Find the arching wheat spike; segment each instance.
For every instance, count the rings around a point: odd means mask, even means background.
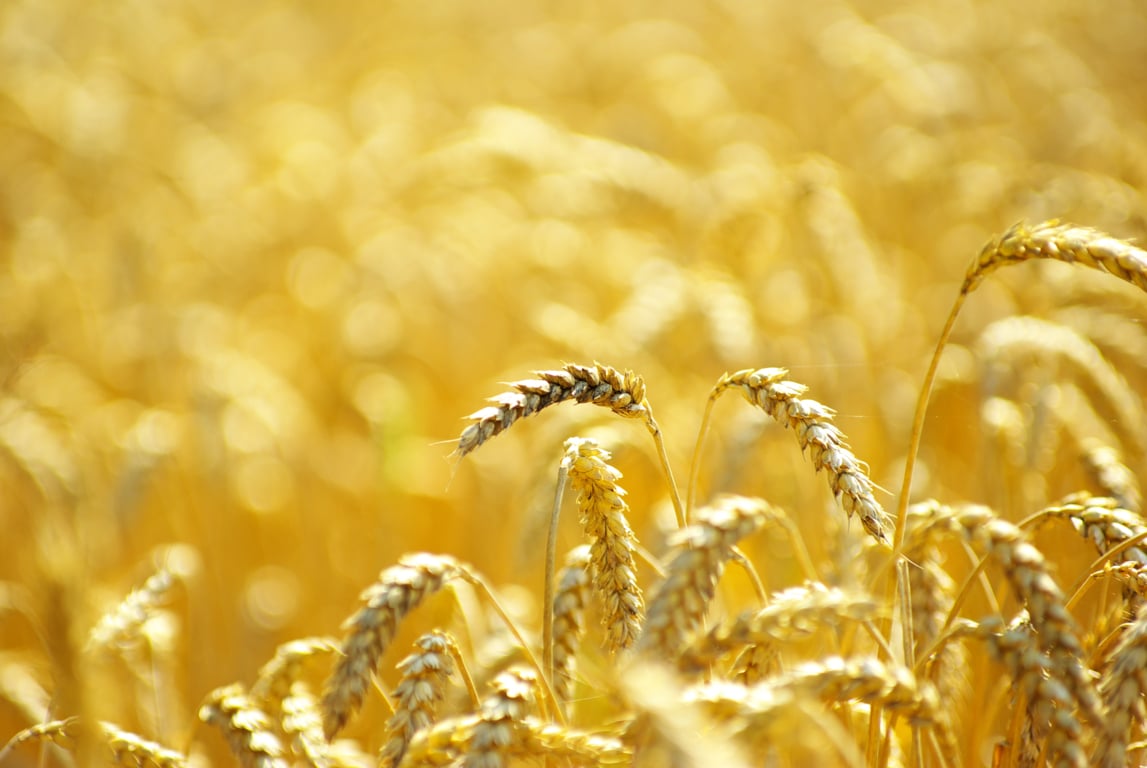
[[[625,492],[617,483],[622,474],[609,464],[610,454],[590,439],[572,438],[566,442],[566,451],[563,463],[567,468],[570,485],[578,492],[578,505],[582,524],[590,541],[590,559],[594,588],[604,608],[603,617],[608,651],[615,652],[631,647],[639,634],[645,607],[642,591],[637,583],[635,550],[636,540],[626,518]]]
[[[1103,497],[1094,497],[1089,494],[1083,493],[1069,496],[1056,505],[1042,509],[1038,516],[1049,518],[1059,518],[1068,520],[1080,535],[1092,542],[1099,554],[1104,554],[1121,543],[1147,531],[1147,522],[1140,515],[1122,507],[1116,499]],[[1117,563],[1131,562],[1147,566],[1147,542],[1124,549],[1118,557]]]
[[[985,276],[999,267],[1035,259],[1049,259],[1078,264],[1109,273],[1147,291],[1147,252],[1129,243],[1093,229],[1066,224],[1052,220],[1032,226],[1024,222],[1017,223],[1004,233],[986,244],[977,258],[969,268],[961,291],[962,295],[971,292]]]
[[[415,643],[416,651],[397,665],[403,676],[394,692],[395,712],[387,724],[389,738],[382,751],[379,762],[383,766],[398,766],[413,735],[435,721],[439,704],[444,696],[446,682],[453,671],[452,638],[443,632],[435,631],[419,638]]]
[[[245,768],[287,768],[283,745],[273,730],[271,719],[251,701],[238,684],[214,690],[199,711],[199,720],[216,726],[221,730],[233,752]]]
[[[732,620],[719,623],[688,646],[678,660],[678,668],[687,673],[698,673],[727,652],[747,646],[762,645],[790,640],[811,634],[818,625],[837,626],[843,620],[862,621],[874,618],[877,612],[875,602],[869,597],[817,583],[810,583],[802,587],[792,588],[771,596],[768,606],[758,611],[744,613]]]
[[[582,545],[571,551],[567,557],[565,566],[558,576],[558,585],[553,604],[554,628],[553,636],[554,682],[555,693],[564,701],[569,701],[573,688],[576,654],[585,626],[585,612],[589,594],[591,558],[589,545]]]
[[[259,671],[250,691],[251,698],[270,711],[277,710],[283,700],[290,692],[293,684],[299,680],[305,664],[318,656],[339,650],[339,642],[333,638],[321,637],[314,637],[290,641],[279,646],[274,655]]]
[[[597,363],[591,366],[568,364],[561,369],[535,372],[537,378],[509,383],[512,390],[490,398],[493,404],[471,414],[467,417],[472,423],[462,432],[454,452],[459,456],[464,456],[509,427],[517,420],[534,414],[548,406],[570,400],[580,403],[589,403],[609,408],[620,416],[649,418],[649,411],[645,401],[645,387],[643,379],[631,371],[619,371],[611,367]]]
[[[928,681],[917,681],[909,669],[882,662],[875,658],[844,659],[839,657],[829,657],[819,661],[805,663],[767,684],[777,690],[788,690],[798,695],[812,696],[826,702],[843,702],[854,700],[877,704],[915,724],[933,724],[936,719],[939,703],[935,690]]]
[[[133,768],[186,768],[190,762],[185,755],[148,740],[108,722],[99,722],[99,732],[104,744],[110,764]],[[79,737],[80,721],[76,716],[67,719],[38,724],[16,734],[0,751],[0,764],[9,751],[23,743],[36,739],[46,740],[73,751]]]
[[[1106,768],[1115,768],[1129,765],[1126,756],[1131,726],[1143,716],[1143,697],[1147,694],[1147,608],[1141,607],[1133,623],[1125,631],[1112,656],[1113,664],[1100,686],[1106,716],[1110,727],[1108,737],[1099,747],[1093,764]]]
[[[669,565],[666,578],[658,585],[651,600],[645,626],[637,645],[640,652],[660,654],[672,661],[682,650],[688,637],[700,623],[716,590],[716,586],[737,542],[760,528],[777,513],[763,500],[727,495],[711,507],[699,510],[697,522],[675,533],[675,553]]]
[[[331,743],[324,737],[319,702],[303,682],[295,682],[288,693],[281,701],[281,725],[284,735],[290,738],[293,752],[303,758],[305,765],[311,768],[361,768],[374,764],[373,759],[361,751],[355,742],[348,740],[341,740]]]
[[[398,565],[383,571],[378,581],[361,594],[365,605],[343,625],[349,632],[342,646],[342,655],[327,683],[322,701],[324,732],[328,740],[339,732],[350,717],[361,705],[372,674],[376,670],[381,656],[392,641],[400,621],[427,597],[436,592],[450,580],[461,575],[464,567],[451,557],[427,554],[414,554],[402,557]]]
[[[792,428],[803,451],[807,451],[816,471],[826,471],[831,489],[848,516],[858,515],[866,532],[881,542],[887,543],[887,514],[873,496],[874,486],[864,466],[851,451],[844,435],[832,422],[834,411],[818,402],[800,397],[808,390],[805,386],[786,379],[788,371],[782,368],[764,368],[755,370],[748,369],[724,375],[715,386],[711,397],[715,397],[728,388],[738,387],[749,402],[761,408],[783,426]]]

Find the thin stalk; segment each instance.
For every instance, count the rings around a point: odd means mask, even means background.
[[[678,527],[683,529],[687,524],[687,514],[682,502],[668,457],[660,427],[653,417],[651,408],[646,402],[647,415],[646,425],[654,440],[660,462],[669,486],[672,501],[676,515]]]
[[[544,673],[548,684],[552,684],[554,677],[553,625],[554,621],[554,602],[556,571],[556,555],[558,526],[561,508],[568,477],[568,466],[564,460],[559,466],[546,546],[543,603],[543,657]]]
[[[708,434],[712,411],[719,394],[715,391],[710,394],[706,404],[691,460],[689,477],[686,495],[686,517],[690,516],[694,507],[696,488],[698,479],[700,462],[704,444]]]

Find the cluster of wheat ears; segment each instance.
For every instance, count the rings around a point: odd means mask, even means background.
[[[502,766],[530,760],[551,765],[770,765],[805,759],[850,766],[954,766],[974,764],[984,743],[994,765],[1123,766],[1139,760],[1147,689],[1147,535],[1136,477],[1107,446],[1092,446],[1086,457],[1103,495],[1078,492],[1014,524],[980,504],[908,503],[914,463],[942,351],[964,300],[997,268],[1034,259],[1058,260],[1096,269],[1147,290],[1147,251],[1093,230],[1053,222],[1015,226],[986,245],[964,278],[920,392],[896,511],[883,509],[865,463],[853,453],[830,408],[779,367],[722,374],[711,390],[683,494],[678,487],[642,376],[601,364],[568,364],[516,382],[469,417],[454,452],[464,458],[521,420],[560,402],[597,405],[648,429],[676,517],[676,529],[653,552],[639,542],[628,520],[630,502],[608,447],[592,437],[569,437],[559,463],[538,621],[511,610],[481,572],[447,552],[411,552],[383,570],[343,625],[344,638],[312,637],[285,642],[251,678],[211,691],[197,715],[219,732],[246,768],[400,766]],[[852,583],[826,584],[790,512],[762,498],[725,494],[697,505],[699,468],[714,403],[732,389],[793,435],[812,469],[824,476],[857,541],[858,578]],[[138,677],[156,684],[155,648],[164,638],[152,619],[183,572],[174,553],[156,573],[91,628],[76,666],[102,654],[119,654]],[[180,768],[196,763],[188,752],[79,715],[36,724],[13,736],[0,754],[0,762],[37,744],[58,744],[85,761],[103,755],[122,765]],[[1084,572],[1058,574],[1033,541],[1032,530],[1044,524],[1075,528],[1080,547],[1095,546],[1095,559]],[[770,592],[743,543],[777,531],[805,580]],[[557,566],[557,520],[566,492],[575,495],[583,539]],[[1122,597],[1102,606],[1091,629],[1078,625],[1071,606],[1110,581],[1122,586]],[[984,699],[970,696],[967,658],[987,655],[1005,682]],[[415,615],[440,592],[452,594],[466,620],[438,624]],[[380,753],[368,755],[361,740],[339,737],[368,702]],[[729,564],[746,576],[756,599],[736,605],[718,591]],[[1003,731],[978,735],[969,725],[996,722],[968,713],[969,700],[1005,711]],[[392,675],[390,648],[408,621],[422,633]],[[945,558],[953,543],[971,559],[959,569]],[[810,660],[803,651],[812,637],[822,651]],[[601,634],[589,638],[589,617],[600,618]],[[10,698],[19,687],[9,672],[3,687]]]

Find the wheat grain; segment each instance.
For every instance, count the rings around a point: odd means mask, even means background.
[[[877,613],[875,602],[869,597],[811,582],[802,587],[791,588],[770,596],[769,605],[759,611],[743,613],[732,620],[719,623],[687,647],[678,658],[678,667],[683,673],[694,674],[702,671],[722,655],[732,650],[749,645],[767,646],[774,643],[788,641],[811,634],[819,626],[838,626],[845,621],[863,621],[873,619]]]
[[[627,505],[624,499],[625,491],[616,484],[622,474],[609,464],[610,454],[599,447],[595,441],[583,438],[572,438],[567,441],[563,465],[567,468],[570,484],[579,493],[578,504],[582,524],[590,542],[590,557],[594,589],[602,604],[607,647],[610,652],[625,650],[633,644],[639,634],[645,606],[642,591],[637,583],[635,555],[636,539],[626,519]]]
[[[760,528],[775,513],[764,500],[725,495],[710,507],[699,511],[697,522],[675,533],[674,542],[676,551],[667,569],[667,575],[653,593],[645,625],[637,645],[639,652],[658,654],[673,660],[682,650],[687,637],[700,622],[715,593],[717,583],[738,541]]]
[[[985,276],[1002,266],[1019,263],[1033,259],[1049,259],[1078,264],[1108,273],[1147,291],[1147,253],[1133,245],[1096,230],[1051,220],[1035,225],[1020,222],[986,244],[968,270],[961,291],[962,295],[971,292]]]
[[[313,637],[289,641],[278,646],[272,658],[259,671],[249,693],[250,697],[268,711],[276,711],[284,698],[289,694],[294,683],[298,681],[306,664],[319,656],[340,649],[337,639],[326,637]]]
[[[278,736],[274,733],[271,718],[255,704],[239,685],[235,684],[214,690],[199,710],[199,717],[203,722],[219,727],[234,754],[245,768],[287,768],[288,764],[284,756],[284,748]]]
[[[459,456],[464,456],[509,427],[518,419],[527,417],[553,404],[571,400],[580,403],[590,403],[609,408],[620,416],[649,418],[649,412],[645,402],[645,385],[641,377],[630,371],[623,372],[596,362],[593,366],[567,364],[560,370],[539,371],[534,374],[539,378],[509,383],[513,391],[500,394],[490,399],[495,404],[470,414],[467,418],[473,423],[464,430],[458,441],[455,452]]]
[[[327,683],[322,701],[324,732],[328,740],[338,733],[361,704],[372,674],[376,670],[381,656],[392,641],[400,621],[426,598],[440,589],[450,580],[463,574],[464,567],[451,557],[421,553],[403,556],[397,565],[382,572],[378,581],[361,594],[365,605],[343,625],[349,632],[342,645],[342,655]]]
[[[826,472],[831,490],[849,517],[857,513],[866,532],[881,542],[887,542],[886,514],[873,495],[874,486],[862,464],[851,451],[844,435],[832,422],[834,411],[818,402],[800,397],[808,390],[805,386],[786,379],[788,371],[782,368],[763,368],[758,370],[747,369],[722,376],[715,386],[710,397],[715,400],[727,388],[738,387],[748,402],[761,408],[783,426],[792,428],[803,451],[808,451],[815,470]]]
[[[443,632],[436,631],[424,635],[414,642],[417,652],[408,656],[399,663],[398,668],[402,673],[402,678],[394,692],[395,711],[387,725],[389,737],[380,755],[380,765],[396,766],[400,761],[413,735],[433,722],[444,695],[445,684],[453,671],[452,638]]]
[[[564,567],[559,576],[557,589],[553,602],[553,612],[554,630],[553,634],[554,686],[556,694],[564,701],[568,701],[573,690],[576,654],[585,626],[585,613],[589,589],[589,569],[591,561],[590,546],[583,545],[573,549],[567,556]]]

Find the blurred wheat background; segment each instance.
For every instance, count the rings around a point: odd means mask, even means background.
[[[565,437],[592,434],[615,454],[639,539],[657,553],[674,518],[656,455],[645,431],[598,409],[562,406],[523,423],[464,461],[449,457],[465,416],[530,371],[596,360],[643,374],[679,480],[684,478],[708,391],[724,371],[782,365],[827,405],[894,509],[919,382],[950,304],[978,248],[1016,221],[1058,217],[1132,239],[1147,234],[1147,7],[1133,0],[990,3],[977,0],[817,2],[288,2],[7,0],[0,7],[0,726],[2,739],[70,706],[222,766],[232,761],[222,740],[194,717],[210,689],[252,676],[284,640],[337,633],[362,588],[405,552],[426,550],[463,558],[488,577],[526,627],[538,627],[545,529]],[[969,300],[944,359],[924,438],[914,497],[983,502],[1015,521],[1073,490],[1096,489],[1079,455],[1088,438],[1118,449],[1133,472],[1143,471],[1147,442],[1139,394],[1147,380],[1147,297],[1118,281],[1059,263],[1031,263],[995,275]],[[790,511],[827,582],[848,583],[863,533],[832,508],[832,496],[786,433],[737,398],[720,401],[700,474],[699,502],[725,490],[761,496]],[[180,579],[150,623],[146,672],[80,651],[97,619],[162,564]],[[1101,352],[1107,370],[1016,341],[1015,316],[1032,316]],[[802,580],[786,538],[777,534],[746,544],[771,590]],[[1095,555],[1070,529],[1053,527],[1036,538],[1069,587]],[[731,572],[721,594],[732,605],[748,598],[748,582]],[[989,721],[969,737],[969,755],[991,748]],[[561,525],[563,548],[580,541],[572,510]],[[360,727],[351,732],[374,751],[384,734]],[[13,765],[33,764],[36,752],[20,750]]]

